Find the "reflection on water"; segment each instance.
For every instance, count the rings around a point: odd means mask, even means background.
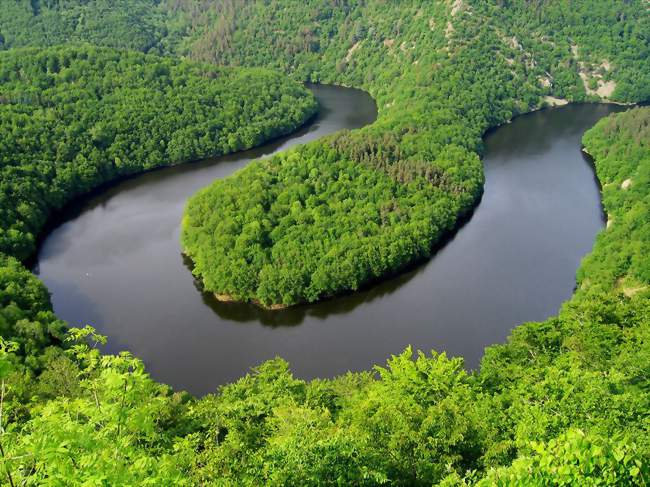
[[[483,199],[467,223],[429,261],[397,276],[352,294],[318,303],[271,312],[246,304],[217,302],[211,295],[201,292],[179,250],[179,225],[186,199],[216,178],[225,177],[255,159],[345,128],[356,128],[372,122],[376,116],[375,103],[363,92],[342,88],[314,86],[322,107],[319,117],[296,134],[254,150],[207,161],[151,172],[110,187],[72,206],[42,244],[38,259],[38,272],[51,291],[56,313],[74,325],[90,323],[109,338],[109,352],[127,349],[144,359],[154,378],[198,394],[213,391],[218,385],[234,380],[261,361],[278,356],[286,357],[298,377],[312,378],[368,368],[409,345],[428,351],[434,349],[465,357],[468,367],[476,367],[486,345],[504,340],[513,326],[524,321],[543,319],[557,312],[559,305],[572,294],[576,269],[603,224],[598,191],[591,167],[579,150],[583,131],[617,107],[597,105],[571,106],[530,114],[491,132],[485,139],[486,184]]]

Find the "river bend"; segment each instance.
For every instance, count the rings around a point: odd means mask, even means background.
[[[576,271],[582,257],[589,251],[604,221],[593,168],[580,151],[580,136],[600,118],[620,108],[593,104],[570,106],[524,115],[485,136],[485,195],[470,219],[430,261],[407,273],[363,291],[320,303],[271,312],[247,304],[221,303],[200,292],[179,250],[179,226],[186,200],[200,188],[245,166],[250,161],[345,128],[354,129],[372,122],[376,116],[375,103],[366,93],[351,89],[315,85],[313,89],[322,106],[319,116],[308,126],[286,138],[246,152],[147,173],[116,184],[99,193],[72,203],[41,245],[35,270],[51,291],[56,314],[74,326],[90,324],[109,338],[108,353],[126,349],[143,359],[155,379],[196,394],[215,391],[217,386],[237,379],[252,366],[278,355],[288,360],[297,376],[305,378],[332,376],[351,370],[364,370],[411,345],[426,352],[433,349],[464,357],[469,368],[477,366],[485,346],[504,341],[511,329],[521,322],[544,319],[554,314],[573,291]]]

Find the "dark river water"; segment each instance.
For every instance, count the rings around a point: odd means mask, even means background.
[[[366,369],[411,345],[416,349],[446,351],[448,355],[464,357],[468,367],[477,367],[485,346],[504,341],[512,328],[521,322],[544,319],[557,312],[562,302],[571,296],[580,259],[589,251],[603,223],[598,187],[592,168],[580,151],[580,136],[597,120],[618,108],[604,105],[577,105],[538,112],[521,117],[485,136],[485,195],[471,218],[431,260],[407,273],[359,293],[312,305],[271,312],[243,304],[219,303],[199,291],[179,249],[179,225],[186,200],[200,188],[246,165],[250,161],[344,128],[356,128],[372,122],[376,116],[375,103],[366,93],[350,89],[319,86],[312,87],[323,108],[317,120],[292,136],[248,152],[148,173],[128,180],[72,205],[42,244],[35,269],[51,291],[55,312],[73,326],[91,325],[109,338],[108,352],[127,349],[144,360],[153,378],[199,395],[240,377],[252,366],[278,355],[288,360],[296,376],[306,378],[335,376],[350,370]]]

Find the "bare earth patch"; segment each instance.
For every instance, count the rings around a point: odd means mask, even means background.
[[[219,301],[222,302],[233,302],[237,301],[235,298],[230,295],[226,294],[222,294],[214,293],[215,298]]]
[[[361,43],[361,41],[358,41],[349,49],[346,55],[345,60],[346,62],[350,62],[351,59],[354,52],[360,47]]]
[[[451,36],[455,31],[455,30],[451,21],[448,21],[447,24],[445,31],[445,38],[449,40]]]
[[[621,292],[627,297],[632,297],[635,295],[648,289],[648,285],[642,285],[639,283],[626,282],[627,278],[622,277],[617,280],[616,284],[616,288]]]
[[[623,294],[628,297],[633,297],[634,295],[647,289],[647,286],[644,286],[640,287],[634,287],[636,288],[630,287],[626,287],[622,289]]]
[[[616,88],[616,81],[611,81],[605,82],[599,81],[599,87],[596,91],[596,94],[602,98],[610,98],[614,92]]]
[[[569,104],[568,100],[551,96],[545,96],[544,98],[544,102],[548,105],[552,107],[559,106],[563,106]]]
[[[609,99],[615,91],[617,85],[615,81],[604,81],[601,74],[590,70],[585,67],[584,63],[580,63],[579,75],[583,82],[585,90],[588,95],[595,95],[603,99]],[[596,79],[597,83],[597,88],[595,89],[590,88],[589,84],[592,79]],[[609,67],[609,63],[605,60],[601,66],[601,67],[605,68],[605,66]]]
[[[452,5],[451,11],[451,15],[454,16],[463,8],[464,4],[462,0],[455,0]]]

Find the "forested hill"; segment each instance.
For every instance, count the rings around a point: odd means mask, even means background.
[[[216,2],[204,2],[201,16],[195,7],[186,10],[194,28],[180,50],[195,57],[220,63],[271,65],[295,74],[298,78],[326,82],[341,82],[371,88],[374,94],[387,103],[391,102],[397,85],[412,84],[415,79],[422,88],[445,59],[454,58],[469,46],[482,49],[497,66],[505,61],[513,78],[528,85],[528,91],[577,100],[606,97],[621,101],[637,101],[648,97],[648,31],[650,27],[646,4],[640,0],[626,2],[578,0],[535,1],[523,0],[461,0],[437,2],[406,0],[397,2],[369,1],[305,1],[280,0],[276,2],[224,0]],[[519,100],[533,103],[532,98]]]
[[[648,98],[648,37],[649,21],[646,6],[642,0],[616,1],[463,0],[431,2],[404,0],[397,2],[346,0],[281,0],[272,2],[235,0],[196,1],[180,0],[0,0],[0,48],[54,45],[69,42],[91,42],[97,45],[187,55],[219,64],[272,65],[301,79],[324,82],[338,82],[373,88],[373,95],[391,94],[395,79],[405,74],[430,71],[437,61],[457,50],[452,48],[437,53],[432,50],[458,40],[456,47],[472,42],[467,25],[481,25],[496,37],[494,44],[481,40],[496,62],[505,59],[516,77],[524,76],[534,88],[546,94],[578,100],[588,97],[609,97],[621,101],[636,101]]]
[[[74,197],[115,178],[155,167],[189,161],[249,148],[295,129],[315,112],[316,104],[312,95],[297,83],[289,82],[280,75],[265,70],[220,68],[138,53],[82,46],[0,52],[0,252],[23,259],[34,251],[34,240],[49,213]]]
[[[263,65],[281,69],[298,78],[364,87],[376,97],[380,111],[378,122],[355,133],[344,133],[254,166],[205,190],[190,202],[184,223],[182,243],[206,289],[229,299],[251,300],[267,306],[291,305],[354,290],[429,255],[433,245],[475,205],[482,190],[482,168],[477,156],[485,130],[547,103],[608,99],[623,101],[639,101],[649,96],[648,12],[640,2],[553,2],[549,3],[433,2],[406,1],[396,2],[238,2],[233,0],[207,5],[182,48],[197,58],[236,65]]]
[[[145,51],[164,52],[166,41],[173,30],[173,24],[157,1],[150,0],[0,0],[0,49],[30,46],[42,47],[72,42],[91,42],[96,45]]]
[[[585,134],[583,141],[586,151],[595,159],[598,178],[603,182],[602,193],[604,206],[608,214],[607,229],[599,235],[593,252],[584,260],[578,275],[578,290],[576,296],[585,301],[592,299],[591,294],[614,289],[629,296],[647,292],[650,281],[650,108],[638,108],[602,120],[591,130]]]
[[[20,345],[16,353],[38,372],[45,347],[62,337],[62,324],[51,313],[47,291],[16,259],[24,260],[34,251],[36,238],[51,213],[75,197],[114,179],[157,167],[181,163],[249,148],[295,129],[315,113],[317,102],[308,90],[278,74],[257,68],[247,69],[224,68],[160,57],[85,45],[42,49],[18,49],[0,53],[0,336]]]

